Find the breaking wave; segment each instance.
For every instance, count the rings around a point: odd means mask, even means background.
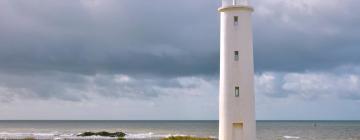
[[[283,138],[288,139],[299,139],[301,137],[293,136],[283,136]]]
[[[77,139],[88,138],[107,139],[115,139],[110,137],[94,136],[86,137],[82,137],[76,136],[79,134],[69,134],[56,132],[42,133],[20,133],[4,132],[0,132],[0,139],[22,139],[26,138],[45,139],[52,139],[56,140],[69,139]],[[156,134],[152,132],[147,132],[149,133],[126,133],[125,139],[158,139],[165,138],[171,136],[187,136],[183,134]],[[211,138],[215,138],[214,136],[210,136]]]

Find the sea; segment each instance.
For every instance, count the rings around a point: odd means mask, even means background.
[[[88,131],[107,131],[112,132],[119,131],[127,133],[125,139],[158,139],[171,136],[188,136],[207,137],[216,139],[218,136],[218,120],[194,121],[171,121],[167,120],[147,121],[125,121],[111,120],[105,121],[95,120],[55,120],[24,120],[20,121],[16,120],[4,120],[0,122],[0,139],[22,138],[29,137],[43,139],[60,139],[74,137],[80,133]],[[257,121],[257,140],[360,140],[360,121]]]

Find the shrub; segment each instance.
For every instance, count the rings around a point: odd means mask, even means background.
[[[78,135],[79,136],[92,136],[96,134],[97,133],[91,132],[85,132]]]
[[[27,138],[22,139],[24,140],[35,140],[35,138],[29,137]]]
[[[204,138],[198,137],[184,136],[169,136],[171,137],[160,139],[163,140],[214,140],[211,138]]]
[[[125,136],[126,134],[122,132],[116,132],[112,133],[110,132],[103,131],[99,132],[85,132],[78,135],[79,136],[94,136],[94,135],[98,136],[113,137],[121,137],[121,138]]]

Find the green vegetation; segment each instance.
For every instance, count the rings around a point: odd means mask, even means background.
[[[85,132],[78,135],[76,136],[84,136],[82,137],[87,136],[99,136],[110,137],[114,137],[123,138],[126,134],[122,132],[116,132],[112,133],[110,132],[103,131],[99,132]]]
[[[184,136],[169,136],[171,137],[160,139],[163,140],[215,140],[211,138],[202,138],[198,137]]]
[[[24,140],[35,140],[35,138],[29,137],[27,138],[22,139]]]
[[[119,137],[118,136],[117,140],[127,140],[125,138]]]

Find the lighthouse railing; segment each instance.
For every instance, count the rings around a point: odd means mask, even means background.
[[[249,0],[222,0],[222,5],[223,7],[230,6],[249,6]]]

